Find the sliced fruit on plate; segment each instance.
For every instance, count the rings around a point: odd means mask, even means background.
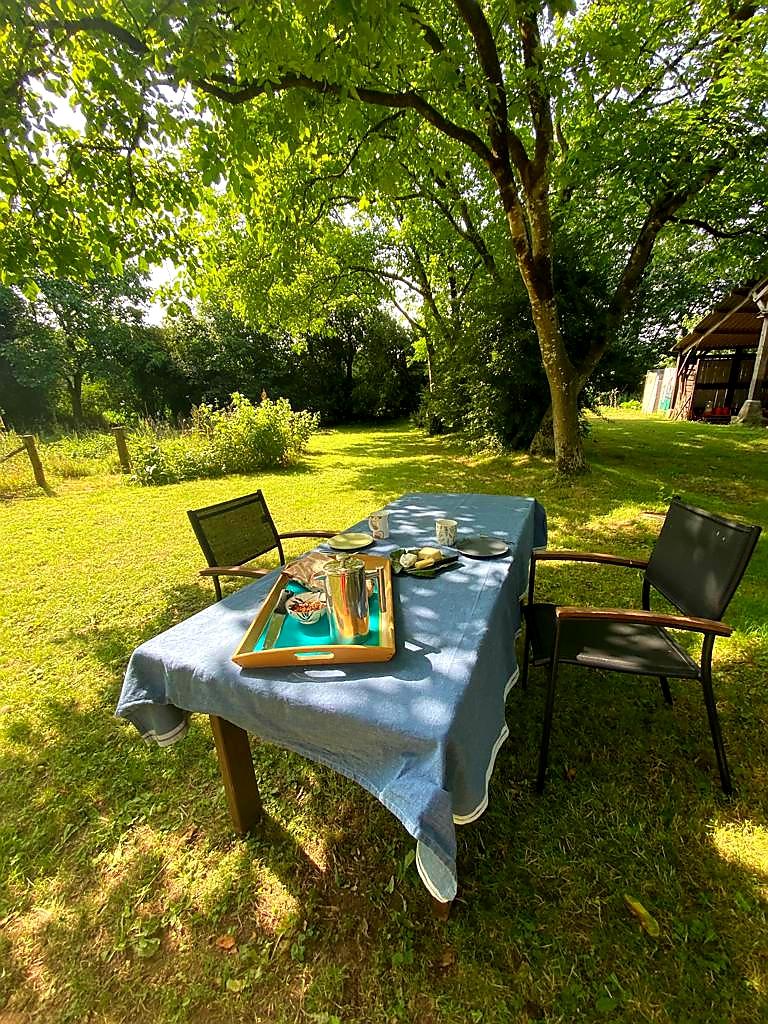
[[[409,575],[429,578],[450,567],[455,567],[458,563],[458,556],[454,554],[448,554],[436,548],[426,548],[414,549],[395,549],[390,555],[393,572],[397,574],[402,573]]]

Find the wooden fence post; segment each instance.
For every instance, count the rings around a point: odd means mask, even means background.
[[[32,468],[36,482],[43,490],[48,491],[48,486],[45,477],[42,464],[38,453],[36,447],[34,435],[30,434],[26,434],[21,437],[27,452]]]
[[[130,473],[131,469],[131,463],[125,435],[125,428],[122,426],[112,426],[112,432],[115,438],[120,464],[123,472]]]

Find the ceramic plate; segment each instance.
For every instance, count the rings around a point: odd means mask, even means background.
[[[473,558],[493,558],[502,556],[508,553],[509,547],[505,541],[498,538],[485,536],[479,536],[460,540],[459,540],[454,548],[467,556]]]
[[[370,533],[356,533],[352,532],[335,535],[327,541],[329,547],[334,550],[343,551],[351,551],[360,550],[373,544],[374,539]]]

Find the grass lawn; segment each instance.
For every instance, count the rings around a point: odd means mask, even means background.
[[[56,494],[0,503],[3,580],[0,625],[0,1024],[148,1021],[344,1024],[505,1022],[765,1022],[768,1018],[768,686],[768,543],[764,538],[726,618],[737,631],[715,646],[715,685],[737,795],[723,798],[697,685],[674,681],[675,708],[665,707],[657,683],[564,668],[556,712],[549,787],[541,799],[532,794],[544,678],[535,670],[527,696],[513,689],[508,700],[509,739],[497,760],[489,809],[478,822],[458,831],[460,896],[450,922],[436,923],[411,860],[412,840],[382,806],[355,784],[287,752],[253,742],[266,813],[264,831],[243,842],[231,835],[207,719],[197,718],[186,740],[165,751],[146,748],[134,731],[111,717],[132,647],[212,601],[212,587],[195,576],[202,560],[183,511],[262,486],[280,530],[345,526],[407,490],[457,490],[534,495],[548,508],[551,544],[637,554],[649,550],[668,499],[674,494],[713,511],[768,525],[768,433],[614,414],[609,421],[593,419],[588,451],[593,472],[572,485],[555,482],[548,463],[525,456],[475,457],[404,427],[319,434],[303,466],[292,471],[150,488],[135,487],[112,475],[55,482]],[[574,603],[639,604],[640,575],[629,569],[542,568],[539,591]],[[624,904],[624,893],[641,901],[660,923],[659,939],[648,937]]]

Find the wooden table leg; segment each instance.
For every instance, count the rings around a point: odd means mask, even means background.
[[[451,909],[453,905],[453,901],[444,902],[430,896],[433,911],[433,915],[437,920],[444,921],[448,919]]]
[[[240,835],[246,835],[260,819],[262,806],[254,770],[248,735],[243,729],[218,716],[209,715],[231,820],[236,832]]]

